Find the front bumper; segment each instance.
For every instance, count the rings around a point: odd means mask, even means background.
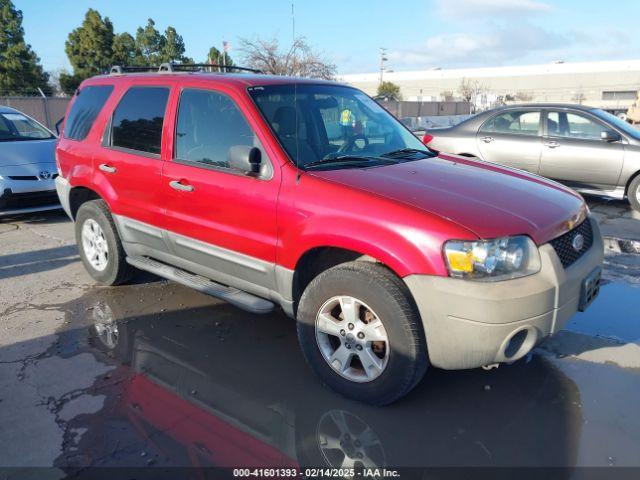
[[[603,263],[603,241],[596,221],[589,217],[593,230],[593,246],[574,263],[565,270],[552,246],[546,243],[540,247],[541,269],[537,274],[521,278],[497,282],[477,282],[446,277],[419,275],[410,275],[404,279],[416,301],[423,323],[430,360],[434,366],[446,369],[465,369],[516,360],[526,354],[546,337],[556,332],[578,311],[583,280]]]
[[[70,193],[71,187],[69,181],[62,176],[58,176],[55,180],[55,186],[60,203],[63,209],[68,216],[73,222],[74,219],[71,211],[70,204]]]
[[[4,216],[25,213],[48,210],[59,209],[60,207],[55,188],[54,179],[40,180],[36,179],[16,180],[4,177],[0,182],[0,216]]]

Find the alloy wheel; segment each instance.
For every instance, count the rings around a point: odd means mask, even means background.
[[[370,382],[378,378],[386,369],[389,359],[390,347],[387,333],[382,321],[372,309],[362,301],[350,296],[343,295],[333,297],[325,302],[318,311],[315,324],[316,339],[320,351],[323,357],[333,370],[343,377],[353,382],[362,383]]]
[[[109,250],[107,241],[104,232],[98,223],[94,220],[90,218],[84,222],[81,234],[83,250],[86,258],[90,265],[97,271],[104,271],[108,265],[109,255]]]

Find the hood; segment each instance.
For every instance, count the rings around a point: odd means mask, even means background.
[[[56,138],[51,139],[37,140],[0,142],[0,168],[38,163],[55,163],[55,156]]]
[[[492,238],[509,235],[527,234],[539,245],[563,234],[584,218],[587,211],[585,203],[580,196],[571,190],[556,183],[528,173],[466,158],[441,154],[437,157],[392,165],[362,169],[347,169],[327,171],[314,171],[313,175],[351,187],[370,192],[414,207],[452,221],[473,232],[480,238]]]

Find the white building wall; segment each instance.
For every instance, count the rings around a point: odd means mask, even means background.
[[[633,99],[619,99],[609,100],[603,99],[603,92],[637,92],[640,88],[640,60],[574,63],[558,63],[539,65],[462,69],[391,72],[384,74],[384,80],[399,84],[404,99],[417,100],[420,96],[424,100],[441,99],[441,92],[452,91],[455,96],[459,96],[458,89],[463,78],[478,82],[486,88],[486,98],[489,103],[498,97],[523,92],[532,95],[531,102],[542,102],[578,103],[581,98],[581,103],[607,109],[625,109],[633,103]],[[379,73],[344,75],[341,80],[357,87],[372,95],[376,95],[379,79]]]

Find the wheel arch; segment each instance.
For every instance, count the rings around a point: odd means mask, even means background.
[[[630,176],[626,183],[624,192],[626,197],[627,196],[628,196],[630,186],[633,181],[640,176],[640,170],[638,170]]]
[[[89,201],[96,200],[105,200],[96,191],[90,188],[83,186],[78,186],[71,188],[69,194],[69,206],[71,215],[73,220],[75,221],[78,211],[81,205]]]
[[[294,270],[292,282],[292,296],[294,312],[297,311],[297,306],[304,291],[311,281],[324,271],[341,264],[356,261],[370,262],[383,266],[399,278],[402,278],[400,274],[387,264],[379,259],[365,253],[350,249],[336,246],[318,246],[306,250],[300,257],[296,263]]]

